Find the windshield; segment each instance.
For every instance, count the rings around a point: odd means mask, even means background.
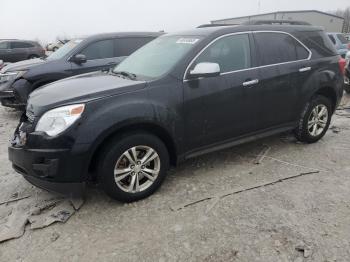
[[[135,78],[155,79],[169,72],[176,63],[191,49],[200,41],[200,38],[196,36],[164,36],[156,39],[146,45],[135,52],[114,68],[113,73],[126,72],[135,76]]]
[[[60,48],[47,57],[47,60],[55,60],[63,58],[66,54],[67,54],[74,48],[83,40],[81,39],[74,39],[76,40],[72,40],[65,44]]]

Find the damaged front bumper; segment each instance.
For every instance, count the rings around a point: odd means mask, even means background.
[[[54,192],[72,197],[78,197],[84,194],[86,179],[84,175],[85,171],[85,156],[81,151],[82,147],[73,147],[70,139],[56,139],[45,135],[34,132],[26,132],[31,129],[31,123],[21,123],[16,130],[10,146],[8,148],[8,155],[13,167],[15,171],[23,175],[26,180],[38,187]]]

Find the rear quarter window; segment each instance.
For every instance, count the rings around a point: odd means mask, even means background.
[[[306,59],[309,57],[309,52],[303,45],[290,35],[284,33],[272,32],[254,32],[254,37],[257,47],[259,58],[259,64],[260,66],[277,64],[296,61]]]
[[[312,58],[321,58],[326,57],[333,56],[337,55],[337,52],[333,44],[328,36],[322,31],[305,31],[301,32],[297,32],[293,34],[296,37],[305,45],[311,50],[312,54]]]

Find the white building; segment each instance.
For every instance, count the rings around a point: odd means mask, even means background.
[[[254,20],[289,20],[304,21],[316,26],[321,26],[328,32],[341,32],[345,31],[344,18],[331,14],[315,10],[306,10],[304,11],[281,11],[270,13],[261,14],[249,16],[238,17],[234,18],[230,18],[211,21],[212,24],[238,24],[249,21]]]

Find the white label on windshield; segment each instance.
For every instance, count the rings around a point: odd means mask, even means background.
[[[192,45],[199,41],[199,39],[191,38],[181,38],[175,43],[182,44],[192,44]]]

